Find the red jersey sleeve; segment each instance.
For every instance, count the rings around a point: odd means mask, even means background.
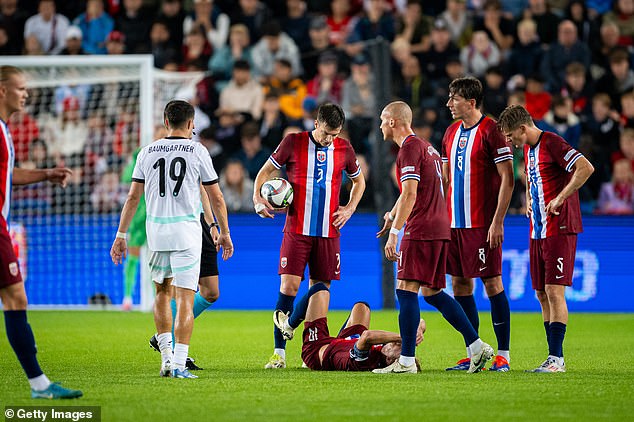
[[[554,136],[549,136],[545,145],[554,162],[555,162],[567,172],[571,172],[576,161],[583,156],[582,154],[565,141],[562,137],[556,135]]]
[[[449,159],[450,151],[447,150],[449,133],[449,128],[448,128],[443,136],[441,147],[441,157],[442,163],[448,163]]]
[[[345,170],[349,178],[354,178],[358,177],[361,173],[361,169],[353,147],[349,142],[347,142],[346,159]]]
[[[272,164],[278,169],[279,169],[286,164],[290,157],[293,149],[293,145],[295,138],[295,134],[289,134],[283,139],[272,154],[269,159]]]
[[[507,141],[506,137],[502,133],[497,126],[495,121],[491,120],[491,124],[488,135],[486,137],[485,142],[486,142],[493,161],[496,164],[508,160],[513,160],[513,156],[511,143]]]
[[[401,184],[406,180],[415,180],[420,183],[421,177],[421,171],[422,159],[419,148],[417,148],[415,143],[406,141],[402,146],[397,158],[397,174],[399,177],[399,181]]]

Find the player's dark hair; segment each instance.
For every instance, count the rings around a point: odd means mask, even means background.
[[[529,126],[533,124],[532,117],[524,107],[520,105],[510,105],[501,113],[497,122],[499,128],[502,133],[507,133],[516,130],[523,124]]]
[[[168,121],[170,127],[175,128],[183,128],[183,127],[187,121],[194,118],[194,110],[193,106],[189,103],[185,101],[181,100],[172,100],[165,106],[164,113],[164,119]]]
[[[343,126],[345,122],[345,115],[343,109],[339,105],[332,103],[325,103],[319,106],[317,114],[317,121],[324,123],[328,128],[335,129]]]
[[[449,86],[449,91],[450,95],[457,95],[469,100],[475,100],[475,107],[479,109],[481,107],[483,96],[483,90],[482,83],[477,78],[471,77],[464,77],[462,78],[458,78],[452,81]]]

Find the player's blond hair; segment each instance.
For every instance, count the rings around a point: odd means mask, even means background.
[[[408,104],[402,101],[396,101],[388,104],[385,108],[385,112],[390,115],[393,119],[402,121],[407,125],[411,126],[413,118],[413,114],[411,109]]]
[[[19,75],[24,73],[21,69],[14,66],[8,65],[3,65],[1,66],[0,67],[0,83],[5,82],[12,76],[15,75]]]
[[[524,107],[520,105],[509,105],[500,115],[498,121],[498,126],[503,133],[507,133],[515,130],[522,125],[532,126],[533,122],[532,117]]]

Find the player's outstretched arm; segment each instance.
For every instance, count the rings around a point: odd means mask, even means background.
[[[365,330],[361,335],[356,345],[358,350],[370,350],[371,346],[379,344],[383,344],[393,342],[400,342],[401,340],[400,334],[392,332],[379,330]]]
[[[356,210],[358,204],[362,198],[366,185],[365,179],[362,172],[356,177],[351,179],[353,185],[350,192],[350,198],[347,205],[343,207],[339,206],[337,210],[333,214],[334,219],[333,224],[338,229],[342,228]]]
[[[226,206],[223,195],[217,183],[212,185],[204,185],[205,191],[209,198],[213,212],[218,221],[220,229],[220,235],[216,247],[218,251],[222,247],[223,251],[222,256],[223,260],[227,260],[233,255],[234,249],[228,225],[228,218]]]
[[[70,169],[66,168],[40,169],[27,169],[15,168],[13,172],[12,183],[14,185],[26,185],[46,181],[50,181],[51,183],[58,184],[65,188],[67,180],[72,173]]]
[[[547,214],[559,215],[559,210],[565,200],[582,186],[583,186],[594,171],[594,167],[592,165],[585,157],[581,156],[573,165],[573,175],[569,182],[555,198],[547,204],[545,210]]]
[[[145,184],[133,181],[131,185],[127,198],[122,210],[118,230],[110,252],[113,263],[120,264],[127,255],[127,249],[126,234],[133,218],[135,214],[142,195],[144,192],[144,185]]]
[[[273,164],[268,159],[258,173],[255,179],[254,184],[253,202],[256,213],[263,218],[274,218],[273,207],[261,196],[260,191],[261,188],[264,183],[271,178],[272,174],[277,170]]]

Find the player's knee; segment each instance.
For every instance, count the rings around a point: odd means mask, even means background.
[[[501,277],[496,277],[484,280],[483,280],[485,287],[486,292],[488,297],[494,296],[502,292],[504,289],[502,282]]]
[[[453,280],[452,282],[452,286],[454,294],[458,296],[468,296],[473,294],[473,286],[467,281],[461,279],[459,280]]]
[[[545,291],[543,290],[536,290],[536,295],[537,299],[541,302],[546,302],[548,301],[548,297]]]
[[[353,306],[353,311],[360,311],[369,312],[371,311],[371,307],[370,306],[367,302],[363,301],[357,301]]]

